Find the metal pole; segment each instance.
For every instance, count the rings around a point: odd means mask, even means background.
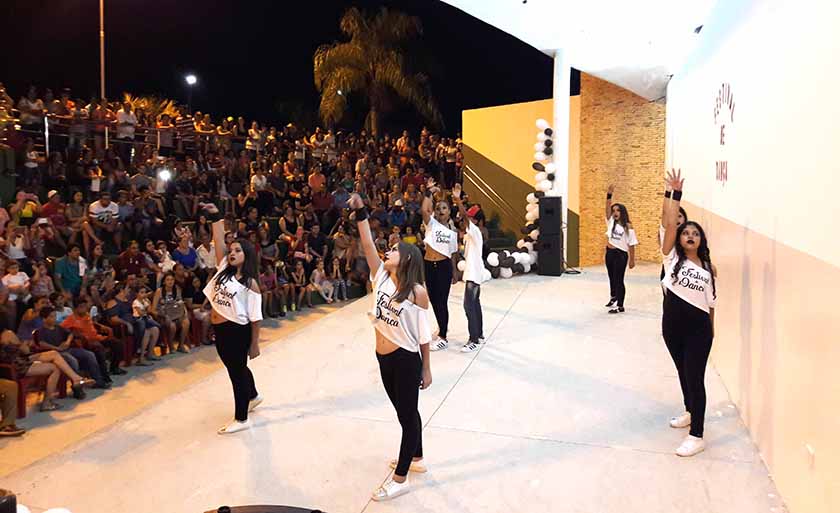
[[[191,106],[192,90],[193,86],[188,84],[188,111],[191,116],[193,113]]]
[[[106,97],[105,80],[105,40],[104,17],[104,0],[99,0],[99,5],[100,27],[99,33],[100,37],[100,81],[101,97],[104,101]]]

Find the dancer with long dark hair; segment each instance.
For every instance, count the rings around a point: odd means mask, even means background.
[[[606,219],[607,229],[606,233],[607,239],[605,262],[607,268],[610,286],[610,301],[605,305],[610,308],[609,313],[614,314],[625,312],[624,304],[626,291],[624,283],[624,278],[627,266],[632,270],[635,266],[635,246],[639,244],[631,223],[627,209],[622,203],[611,203],[614,190],[614,185],[609,185],[606,197]]]
[[[432,351],[446,349],[449,345],[447,337],[449,318],[448,301],[453,275],[452,254],[458,251],[457,233],[449,227],[451,212],[449,204],[445,201],[439,201],[433,205],[434,194],[440,190],[435,184],[434,180],[429,179],[427,183],[427,190],[421,206],[421,211],[423,222],[426,227],[424,241],[425,248],[424,261],[425,274],[428,292],[438,326],[438,332],[430,347]]]
[[[248,414],[262,402],[262,398],[257,392],[253,376],[247,365],[248,359],[256,358],[260,353],[258,341],[262,316],[262,299],[258,283],[258,258],[254,246],[246,239],[237,239],[230,243],[226,256],[224,219],[213,223],[213,234],[218,271],[203,290],[212,308],[211,319],[216,336],[217,351],[228,372],[233,388],[235,407],[234,419],[218,430],[218,434],[230,434],[250,428]]]
[[[422,424],[418,409],[419,389],[427,389],[432,382],[429,354],[431,331],[428,316],[429,297],[424,286],[424,272],[421,253],[416,246],[401,242],[394,245],[386,252],[384,263],[380,258],[375,246],[367,218],[368,213],[360,196],[354,193],[347,203],[354,210],[363,251],[370,270],[374,296],[373,310],[370,314],[376,333],[376,355],[384,388],[396,411],[402,430],[399,457],[390,463],[395,472],[390,479],[373,493],[373,499],[379,501],[391,499],[409,491],[408,471],[424,472],[422,442]]]
[[[668,172],[668,180],[674,194],[662,222],[665,227],[662,250],[665,259],[666,275],[661,282],[667,289],[663,304],[662,334],[677,369],[684,400],[685,412],[669,421],[672,428],[690,427],[690,431],[676,451],[679,456],[692,456],[706,449],[703,438],[706,401],[704,377],[714,335],[714,310],[716,298],[715,268],[711,261],[707,238],[701,226],[697,222],[687,221],[678,227],[678,214],[683,185],[680,172]]]

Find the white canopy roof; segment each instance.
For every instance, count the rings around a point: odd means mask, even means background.
[[[641,96],[651,100],[664,96],[669,77],[678,70],[693,48],[698,38],[694,29],[703,24],[717,2],[712,0],[529,0],[525,3],[520,0],[442,0],[552,56],[557,49],[564,49],[569,65],[630,90]]]

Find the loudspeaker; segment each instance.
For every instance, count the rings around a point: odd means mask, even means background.
[[[537,271],[539,275],[554,276],[558,276],[562,275],[564,271],[563,250],[563,238],[562,233],[547,235],[541,233],[538,242],[538,254]]]
[[[554,235],[562,233],[562,197],[550,197],[546,196],[539,199],[539,222],[540,240],[545,235]]]

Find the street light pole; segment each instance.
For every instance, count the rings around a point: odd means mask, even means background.
[[[104,0],[99,0],[100,30],[99,29],[100,41],[100,81],[101,97],[103,101],[106,97],[105,80],[105,40],[104,17]]]

